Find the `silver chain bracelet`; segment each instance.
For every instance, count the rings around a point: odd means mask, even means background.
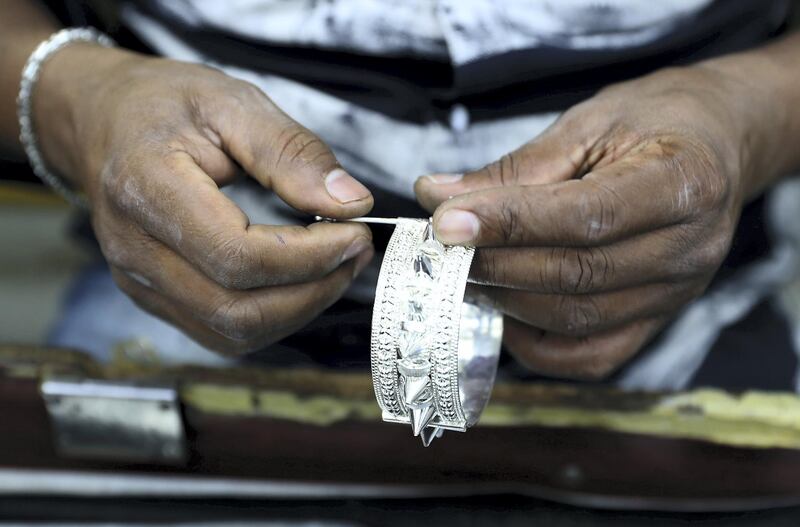
[[[66,181],[48,168],[41,153],[33,125],[32,106],[32,95],[40,74],[43,64],[57,52],[68,45],[78,42],[89,42],[98,44],[105,47],[115,47],[115,42],[110,37],[92,28],[83,27],[62,29],[37,46],[28,59],[23,69],[17,103],[17,110],[20,128],[20,140],[33,171],[39,178],[56,192],[68,201],[80,207],[87,208],[88,204],[83,196],[74,191]]]

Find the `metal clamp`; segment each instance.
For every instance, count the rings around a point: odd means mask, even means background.
[[[161,386],[139,386],[129,383],[89,380],[73,380],[51,379],[42,383],[41,390],[53,427],[55,444],[60,454],[67,457],[121,461],[177,464],[186,461],[187,452],[184,427],[181,419],[178,393],[173,387]]]

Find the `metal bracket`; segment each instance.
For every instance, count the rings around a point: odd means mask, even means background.
[[[42,383],[41,390],[53,427],[55,443],[60,454],[67,457],[121,461],[177,464],[186,461],[187,452],[184,428],[181,418],[177,391],[171,386],[139,386],[129,383],[89,380],[48,379]]]

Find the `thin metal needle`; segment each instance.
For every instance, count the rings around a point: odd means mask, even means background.
[[[315,221],[323,221],[336,222],[340,221],[357,222],[363,223],[384,224],[389,224],[396,225],[398,222],[398,218],[391,218],[369,217],[358,217],[345,220],[338,220],[319,216],[315,216]]]

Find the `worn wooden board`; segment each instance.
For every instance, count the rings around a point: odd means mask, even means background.
[[[486,493],[513,493],[593,506],[682,510],[731,510],[800,503],[800,453],[794,416],[798,400],[791,394],[699,392],[680,394],[631,394],[601,387],[537,384],[500,384],[482,424],[465,434],[449,433],[426,450],[402,427],[380,422],[368,376],[313,370],[166,368],[119,359],[103,367],[79,353],[62,350],[6,347],[0,350],[0,413],[3,417],[0,439],[0,467],[89,471],[93,473],[145,473],[167,478],[182,474],[198,478],[233,478],[291,483],[321,482],[346,489],[348,485],[366,485],[381,495],[405,495],[413,488],[427,495],[466,495]],[[58,458],[52,444],[47,414],[38,392],[40,379],[51,375],[176,382],[182,398],[192,454],[186,466],[175,467],[149,466]]]
[[[675,393],[624,392],[607,386],[545,383],[498,383],[480,423],[481,427],[584,427],[670,438],[689,438],[727,445],[757,448],[800,448],[800,397],[793,393],[756,391],[734,394],[714,389]],[[369,422],[380,421],[380,412],[374,401],[371,382],[367,373],[340,373],[318,369],[235,368],[220,369],[195,367],[164,368],[153,362],[135,362],[120,354],[109,365],[100,365],[77,351],[0,346],[0,362],[9,377],[42,378],[55,375],[67,375],[103,379],[169,380],[179,384],[182,402],[188,407],[212,415],[278,419],[325,428],[336,423],[358,421]]]

